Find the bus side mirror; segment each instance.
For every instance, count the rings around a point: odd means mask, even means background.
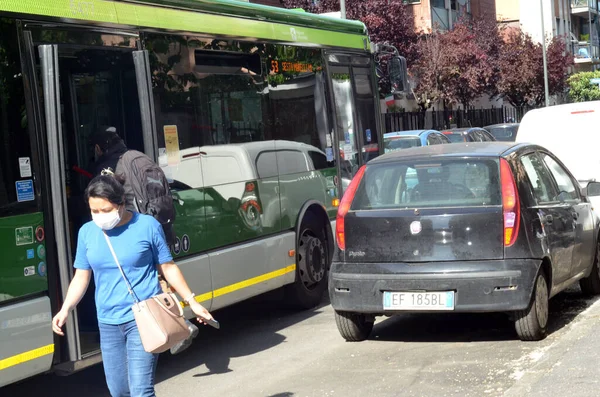
[[[409,87],[406,58],[399,56],[393,56],[390,60],[388,64],[388,75],[391,85],[392,93],[403,93],[409,91]]]
[[[600,196],[600,182],[590,182],[587,186],[586,188],[588,197],[595,197]]]

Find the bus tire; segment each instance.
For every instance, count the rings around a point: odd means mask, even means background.
[[[307,213],[302,221],[297,241],[296,258],[296,277],[294,283],[286,286],[286,301],[290,303],[293,307],[303,309],[310,309],[315,307],[320,303],[327,288],[328,271],[330,258],[328,244],[325,233],[325,226],[318,216],[312,213]]]

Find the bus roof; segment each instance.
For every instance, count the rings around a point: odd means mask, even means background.
[[[107,0],[87,0],[83,1],[63,0],[42,1],[36,0],[21,0],[10,2],[0,1],[0,16],[3,11],[25,16],[38,16],[55,20],[86,21],[107,27],[107,25],[161,29],[173,32],[184,32],[208,34],[226,37],[260,39],[297,44],[320,45],[368,50],[369,44],[364,23],[351,21],[294,10],[272,7],[232,0],[125,0],[121,1]]]
[[[176,8],[185,8],[216,14],[225,14],[231,16],[265,20],[270,22],[309,27],[352,34],[367,35],[365,26],[362,22],[337,18],[329,16],[308,13],[298,9],[294,10],[269,6],[236,0],[144,0],[136,1],[138,3],[145,3],[171,7]],[[125,2],[135,2],[131,0],[122,0]]]

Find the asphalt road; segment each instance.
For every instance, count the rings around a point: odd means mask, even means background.
[[[192,347],[179,355],[162,354],[159,363],[156,388],[158,397],[225,396],[513,396],[531,395],[538,388],[554,389],[553,382],[566,377],[568,372],[549,376],[551,370],[563,358],[577,364],[579,355],[587,351],[581,340],[590,334],[600,315],[600,301],[582,298],[577,288],[559,295],[551,300],[550,335],[544,341],[527,343],[518,341],[511,324],[503,314],[454,315],[450,314],[413,314],[378,320],[370,340],[359,343],[347,343],[338,335],[331,306],[326,303],[313,311],[295,312],[280,308],[278,293],[273,293],[216,313],[215,317],[221,322],[221,330],[204,327]],[[13,397],[28,396],[94,397],[109,396],[106,390],[101,366],[97,366],[68,377],[45,375],[0,390],[0,395]],[[589,395],[597,395],[597,380],[595,386]],[[588,364],[598,367],[596,358]]]

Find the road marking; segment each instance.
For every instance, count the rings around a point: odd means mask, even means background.
[[[3,370],[7,368],[11,367],[54,353],[54,344],[51,344],[32,350],[25,352],[0,360],[0,370]]]
[[[220,288],[197,296],[195,298],[197,302],[201,303],[217,297],[221,296],[246,288],[263,282],[272,279],[286,275],[296,270],[296,264],[291,264],[293,265],[264,274],[226,286]],[[186,305],[182,302],[180,302],[182,306]]]

